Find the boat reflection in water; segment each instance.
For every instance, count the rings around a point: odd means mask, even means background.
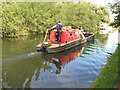
[[[41,68],[40,69],[40,70],[34,72],[34,76],[33,74],[32,79],[30,83],[30,87],[35,88],[60,88],[69,87],[67,88],[71,87],[72,81],[71,83],[73,77],[74,80],[74,78],[73,76],[72,78],[70,73],[68,73],[70,69],[69,66],[70,64],[76,60],[76,58],[78,58],[82,52],[83,52],[84,48],[83,46],[78,46],[73,48],[72,48],[68,50],[58,53],[51,54],[45,53],[43,53],[43,57],[41,57],[45,59],[46,61],[43,63]],[[74,85],[74,89],[76,86],[77,85]],[[80,83],[75,82],[78,84]],[[73,72],[72,74],[74,74]]]
[[[70,50],[67,50],[61,53],[51,54],[49,54],[50,58],[49,56],[50,60],[49,60],[43,64],[43,67],[46,67],[50,65],[48,64],[54,64],[56,67],[56,71],[53,71],[57,74],[60,74],[62,67],[66,66],[64,65],[67,64],[72,61],[75,60],[76,60],[77,57],[79,57],[79,55],[83,52],[84,48],[85,47],[79,46],[76,47]]]

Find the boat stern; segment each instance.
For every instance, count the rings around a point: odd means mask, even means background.
[[[42,44],[38,44],[36,47],[36,49],[39,53],[39,51],[44,51],[44,46],[43,48]]]

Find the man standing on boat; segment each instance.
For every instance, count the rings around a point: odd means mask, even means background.
[[[62,31],[63,26],[61,22],[59,20],[58,24],[55,25],[51,28],[47,30],[50,30],[54,28],[57,28],[58,37],[57,38],[59,45],[60,43]]]

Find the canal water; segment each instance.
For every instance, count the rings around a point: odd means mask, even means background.
[[[98,34],[94,36],[94,41],[89,42],[82,45],[77,46],[68,50],[58,53],[50,54],[43,52],[36,52],[36,48],[35,48],[38,43],[42,42],[43,38],[42,37],[44,36],[37,35],[26,37],[6,39],[3,39],[2,45],[2,59],[3,57],[2,67],[3,87],[8,88],[89,88],[96,79],[100,73],[101,69],[102,68],[106,65],[108,60],[114,52],[117,47],[118,41],[118,32],[116,31],[111,33],[102,35]]]

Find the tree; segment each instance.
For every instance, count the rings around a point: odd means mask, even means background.
[[[116,17],[114,18],[114,22],[111,23],[111,26],[118,27],[119,27],[120,30],[120,1],[117,0],[116,3],[112,4],[110,4],[111,9],[112,13],[116,14]]]
[[[94,33],[98,31],[99,25],[100,22],[104,22],[108,23],[109,21],[109,13],[106,7],[100,6],[85,2],[75,3],[77,4],[71,3],[73,2],[67,3],[48,2],[14,2],[4,3],[6,2],[2,3],[2,29],[3,37],[9,36],[10,37],[18,37],[22,34],[21,33],[27,34],[38,33],[42,33],[47,30],[46,29],[51,27],[57,23],[59,21],[61,21],[62,22],[64,26],[71,26],[74,28],[78,28],[83,27],[83,29],[87,32],[92,32]]]

